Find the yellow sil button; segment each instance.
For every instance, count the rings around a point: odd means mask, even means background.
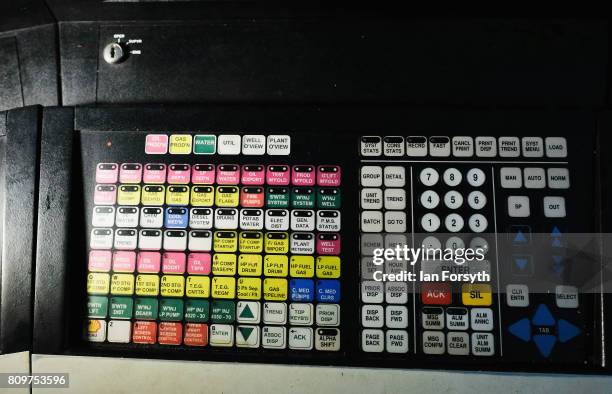
[[[235,278],[231,277],[213,277],[211,290],[213,299],[214,298],[232,299],[235,298],[235,293],[236,287]]]
[[[281,254],[285,254],[289,252],[289,238],[287,233],[281,232],[270,232],[265,234],[265,253]]]
[[[317,278],[339,278],[341,269],[340,270],[340,265],[341,259],[337,256],[319,256],[316,260],[316,268]]]
[[[238,275],[243,276],[260,276],[262,272],[262,256],[257,254],[241,254],[238,258]]]
[[[189,205],[189,187],[185,186],[168,186],[166,193],[166,204],[171,205]]]
[[[491,285],[487,284],[471,284],[463,284],[462,289],[462,301],[464,305],[469,306],[488,306],[492,304],[492,290]]]
[[[193,186],[191,189],[191,205],[199,207],[209,207],[213,206],[214,202],[214,188],[209,186]]]
[[[141,191],[140,186],[136,185],[120,185],[118,189],[117,200],[118,205],[138,205],[140,202],[140,197]]]
[[[263,234],[260,232],[241,232],[239,239],[239,251],[242,253],[261,253],[263,250]]]
[[[155,275],[138,275],[136,278],[136,295],[141,296],[157,296],[159,292],[159,276]]]
[[[237,284],[237,297],[240,299],[255,300],[259,300],[261,297],[261,278],[239,278]]]
[[[239,188],[234,186],[219,186],[216,190],[215,200],[215,204],[220,207],[237,207],[239,204]]]
[[[290,274],[292,277],[305,278],[310,278],[314,276],[315,272],[315,264],[313,256],[292,256],[290,260]]]
[[[264,276],[282,277],[286,277],[288,274],[288,257],[285,255],[266,255],[264,258]]]
[[[187,297],[202,298],[208,298],[210,294],[210,278],[207,276],[188,276],[186,282],[186,293]]]
[[[134,292],[134,276],[131,274],[112,274],[111,290],[111,294],[118,295],[132,295]]]
[[[287,299],[287,279],[271,278],[266,278],[263,285],[264,289],[264,299],[274,301],[283,301]]]
[[[143,205],[147,205],[158,206],[164,204],[165,192],[165,187],[161,185],[144,185],[142,188],[141,201]]]
[[[213,241],[214,241],[213,248],[215,252],[236,252],[238,247],[238,243],[237,234],[235,231],[215,231]]]
[[[236,255],[232,254],[214,254],[213,258],[212,267],[212,275],[236,275]]]
[[[169,149],[169,154],[190,154],[192,149],[192,136],[187,134],[176,134],[170,136]]]
[[[110,285],[110,275],[105,273],[89,273],[87,279],[87,294],[108,294]]]
[[[161,282],[161,295],[167,297],[182,297],[184,294],[184,280],[183,276],[175,275],[163,275]]]

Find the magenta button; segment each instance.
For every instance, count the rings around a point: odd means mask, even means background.
[[[341,181],[341,170],[339,166],[322,165],[317,167],[317,184],[320,186],[330,186],[335,187],[340,185]]]
[[[142,179],[142,164],[136,163],[125,163],[120,166],[120,176],[119,174],[120,183],[140,183]]]
[[[113,271],[118,272],[134,272],[136,265],[136,253],[131,251],[115,251],[113,257]]]
[[[145,149],[145,154],[166,154],[168,150],[168,136],[163,134],[150,134],[146,136]]]
[[[334,234],[319,234],[317,237],[316,248],[317,254],[324,255],[339,255],[341,251],[341,241],[340,234]]]
[[[171,164],[168,169],[167,179],[168,183],[173,184],[186,184],[190,182],[190,166],[187,164]]]
[[[163,273],[174,273],[181,274],[185,272],[186,261],[186,257],[184,253],[176,252],[167,252],[163,254],[162,269]]]
[[[206,253],[190,253],[188,257],[187,270],[188,274],[195,274],[206,275],[210,274],[211,268],[211,258],[210,254]]]
[[[139,252],[137,262],[137,268],[140,273],[158,273],[160,270],[161,261],[161,257],[160,253],[156,252]]]
[[[197,164],[192,167],[192,182],[195,184],[213,184],[215,181],[215,166],[211,164]]]
[[[265,182],[265,173],[263,165],[243,165],[242,167],[241,182],[242,184],[251,186],[252,185],[263,185]]]
[[[307,165],[296,165],[292,167],[292,184],[298,186],[314,186],[316,181],[315,170],[313,166]]]
[[[240,169],[239,165],[233,164],[219,164],[217,168],[216,180],[219,185],[237,185],[240,181]]]
[[[118,170],[119,166],[115,163],[99,163],[96,168],[96,183],[116,183],[118,179]]]
[[[111,251],[91,250],[89,256],[88,267],[89,271],[108,272],[111,267]]]
[[[94,203],[97,205],[111,205],[115,204],[116,200],[116,195],[117,187],[114,185],[107,185],[101,184],[103,185],[96,185],[94,195]]]
[[[144,167],[143,179],[144,183],[149,183],[158,184],[166,182],[166,165],[161,163],[147,163]]]
[[[266,171],[266,183],[269,185],[280,186],[284,186],[289,185],[290,181],[290,173],[289,166],[285,165],[268,165]]]

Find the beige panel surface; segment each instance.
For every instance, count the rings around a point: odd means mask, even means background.
[[[29,352],[21,352],[19,353],[14,353],[10,354],[0,355],[0,373],[28,373],[30,366],[30,361]],[[0,388],[0,392],[5,392],[10,393],[21,394],[30,393],[29,389],[24,388],[22,389],[4,389]]]

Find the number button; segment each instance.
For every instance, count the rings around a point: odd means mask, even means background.
[[[444,181],[448,186],[453,187],[454,187],[460,184],[462,180],[462,175],[460,171],[455,168],[449,168],[444,172],[443,177]]]
[[[440,221],[439,217],[435,214],[431,213],[427,213],[422,217],[421,221],[421,225],[423,229],[427,232],[432,232],[436,231],[439,227],[440,225]]]
[[[460,238],[456,236],[453,236],[448,238],[444,246],[448,249],[456,250],[465,248],[465,242]],[[463,220],[462,218],[462,222],[463,224]]]
[[[468,196],[468,204],[471,208],[475,210],[479,210],[483,208],[486,204],[487,200],[485,195],[482,192],[478,191],[472,191]]]
[[[420,176],[420,182],[426,186],[431,186],[435,185],[438,181],[439,179],[439,175],[437,171],[435,169],[431,168],[426,168],[421,171]]]
[[[452,232],[456,232],[460,231],[463,227],[464,226],[464,222],[463,218],[459,215],[455,213],[448,215],[445,220],[445,225],[448,231]]]
[[[456,209],[460,207],[463,203],[463,198],[461,194],[459,192],[455,191],[450,191],[445,194],[444,199],[445,205],[450,209]]]
[[[439,203],[440,199],[438,194],[435,191],[431,190],[425,190],[427,191],[423,192],[420,198],[420,201],[424,208],[429,209],[433,209],[437,207]]]
[[[486,177],[484,173],[481,169],[475,168],[473,168],[468,171],[467,176],[467,180],[470,185],[474,187],[478,187],[484,184]]]
[[[488,223],[487,219],[482,215],[480,214],[474,214],[469,218],[469,222],[468,222],[470,230],[477,233],[480,233],[486,230]]]

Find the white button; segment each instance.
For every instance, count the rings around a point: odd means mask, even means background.
[[[266,230],[275,231],[288,231],[290,224],[290,220],[289,211],[284,209],[269,209],[265,211],[265,226]],[[216,227],[219,223],[215,223]]]
[[[409,349],[409,339],[407,331],[403,330],[386,330],[386,351],[390,353],[407,353]]]
[[[385,223],[384,227],[386,232],[395,233],[402,233],[406,232],[407,228],[407,221],[405,212],[395,211],[388,211],[384,213]]]
[[[383,232],[383,213],[380,211],[362,211],[361,214],[361,231],[370,233],[375,232]]]
[[[546,184],[546,176],[545,172],[543,168],[524,168],[524,184],[526,188],[533,189],[540,189],[545,188]]]
[[[331,328],[317,328],[315,334],[315,349],[321,351],[340,351],[340,330]]]
[[[265,302],[263,310],[263,320],[264,324],[285,324],[287,320],[287,307],[286,303],[276,302]]]
[[[374,250],[375,249],[384,247],[383,238],[381,234],[362,234],[360,238],[361,242],[360,247],[361,255],[366,256],[373,256]]]
[[[320,326],[338,326],[340,323],[340,305],[336,304],[329,304],[319,303],[316,307],[316,324]]]
[[[460,171],[455,168],[450,168],[444,171],[443,178],[447,186],[454,187],[460,184],[462,179],[462,175]]]
[[[424,331],[422,335],[423,353],[428,354],[444,354],[446,349],[445,340],[445,335],[443,332],[433,331]]]
[[[435,191],[431,190],[426,190],[421,194],[420,199],[421,204],[424,208],[428,209],[432,209],[438,206],[440,199],[438,195]]]
[[[261,340],[263,348],[278,349],[284,349],[286,346],[286,331],[285,327],[267,326],[262,327],[262,340]]]
[[[236,330],[236,346],[244,348],[258,348],[260,344],[260,332],[258,326],[247,326],[239,325]]]
[[[383,205],[383,193],[382,189],[372,188],[365,188],[361,190],[361,209],[371,210],[382,209]]]
[[[421,243],[425,248],[430,250],[434,249],[438,249],[441,247],[441,243],[439,239],[437,237],[433,236],[428,236],[423,239]]]
[[[339,232],[341,227],[341,214],[339,210],[317,210],[316,230],[320,232]]]
[[[112,206],[95,206],[93,210],[92,219],[92,225],[95,227],[112,227],[115,222],[115,208]]]
[[[477,168],[474,168],[469,170],[466,176],[467,178],[468,183],[473,187],[478,187],[484,184],[486,177],[484,173],[481,169]]]
[[[138,236],[137,235],[137,230],[133,229],[116,229],[115,231],[114,244],[114,248],[120,250],[131,250],[136,249]]]
[[[258,324],[260,321],[260,303],[255,301],[238,301],[236,311],[237,321],[240,323],[247,323]]]
[[[474,150],[473,142],[473,138],[468,136],[458,136],[452,138],[452,144],[453,156],[458,157],[469,157],[473,156]]]
[[[384,333],[382,330],[370,329],[366,329],[362,331],[362,350],[365,352],[383,352],[385,348],[384,343]]]
[[[427,141],[426,137],[422,136],[410,136],[406,138],[406,152],[408,156],[413,157],[423,157],[427,155]]]
[[[400,136],[388,136],[383,138],[383,152],[385,156],[396,157],[404,156],[405,152],[404,138]]]
[[[529,197],[525,196],[508,196],[508,215],[511,217],[522,217],[522,218],[530,216],[530,206]]]
[[[245,155],[264,155],[266,151],[266,137],[263,135],[244,135],[242,138],[242,153]]]
[[[219,208],[215,210],[215,229],[237,229],[239,220],[238,210],[231,208]]]
[[[469,327],[469,314],[467,308],[450,307],[446,309],[446,321],[447,329],[452,330],[467,330]]]
[[[470,323],[473,330],[478,331],[489,331],[493,330],[494,326],[493,321],[493,313],[492,309],[488,308],[472,308],[470,311],[471,316]]]
[[[502,188],[514,188],[514,189],[522,187],[522,178],[521,169],[517,167],[502,167],[500,171],[501,184]]]
[[[313,304],[307,303],[290,303],[289,306],[289,324],[294,325],[311,325],[313,321],[314,313],[313,314],[314,309]]]
[[[556,303],[557,307],[562,308],[578,308],[579,303],[578,296],[578,292],[577,288],[573,286],[561,285],[557,285],[555,289],[556,299]]]
[[[378,187],[382,186],[383,182],[383,172],[382,167],[378,166],[362,166],[361,169],[361,185],[365,187]]]
[[[386,166],[384,169],[384,185],[387,187],[404,187],[406,182],[405,168],[400,166]]]
[[[439,227],[440,225],[440,221],[439,217],[435,214],[431,213],[427,213],[422,217],[421,221],[421,225],[423,229],[427,232],[432,232],[436,231]]]
[[[404,189],[394,188],[388,188],[390,189],[385,189],[384,194],[384,205],[385,209],[394,210],[401,210],[405,209],[406,205],[406,192]]]
[[[429,152],[432,157],[446,157],[450,156],[450,151],[451,151],[449,138],[444,136],[435,136],[429,138]]]
[[[475,142],[476,156],[481,157],[495,157],[497,154],[497,142],[495,137],[476,137]]]
[[[163,225],[163,212],[161,208],[157,207],[142,207],[140,217],[140,226],[144,228],[161,228]],[[191,227],[196,228],[193,224],[190,224]],[[212,210],[211,212],[211,224],[212,222]]]
[[[486,230],[488,223],[487,219],[482,215],[480,214],[475,214],[470,217],[468,222],[470,230],[477,233],[480,233]]]
[[[217,148],[218,154],[223,155],[236,155],[240,154],[241,148],[241,135],[219,135],[218,138]]]
[[[385,299],[388,304],[405,304],[408,300],[408,288],[406,282],[392,282],[390,281],[385,283]]]
[[[486,197],[482,192],[478,191],[472,191],[468,196],[467,200],[469,205],[471,209],[477,210],[481,209],[485,206],[487,202],[487,198]]]
[[[383,306],[379,305],[363,305],[361,317],[362,317],[362,326],[370,328],[380,328],[384,326],[384,310]]]
[[[445,324],[444,313],[443,308],[439,307],[423,307],[421,311],[421,315],[422,325],[424,329],[443,329]]]
[[[435,185],[438,181],[439,179],[439,175],[437,171],[435,169],[431,168],[425,168],[420,172],[420,176],[419,177],[422,184],[426,186],[431,186]]]
[[[564,168],[550,168],[547,170],[548,180],[548,187],[552,189],[568,189],[570,185],[569,177],[569,173],[568,169]]]
[[[474,250],[478,249],[482,249],[483,254],[487,254],[489,250],[489,244],[487,240],[481,237],[474,237],[470,242],[469,247]]]
[[[454,236],[452,236],[447,239],[445,246],[448,249],[456,250],[458,249],[462,249],[465,247],[465,243],[460,237]],[[462,218],[462,222],[463,224],[463,220]]]
[[[285,156],[290,154],[291,148],[291,137],[288,135],[269,135],[267,138],[267,154],[277,156],[281,155]]]
[[[461,230],[462,229],[464,225],[464,221],[462,217],[459,215],[454,213],[449,215],[448,215],[445,220],[445,225],[448,231],[451,232],[457,232]]]
[[[550,158],[563,158],[567,157],[567,140],[563,137],[547,137],[545,140],[546,156]]]
[[[404,328],[408,327],[409,318],[408,314],[408,310],[405,306],[393,305],[389,305],[385,307],[385,323],[386,327],[391,328]]]
[[[469,334],[462,332],[449,332],[447,335],[447,339],[448,355],[468,355],[470,350],[469,339]]]
[[[90,249],[111,249],[113,244],[113,230],[110,228],[95,228],[91,230],[90,243]]]
[[[456,209],[460,207],[463,203],[463,199],[462,195],[458,192],[453,190],[448,192],[447,192],[444,197],[444,202],[446,206],[450,209]]]
[[[490,356],[494,354],[494,336],[490,333],[475,332],[471,334],[472,349],[472,353],[477,356]]]
[[[543,145],[543,141],[541,137],[522,137],[522,155],[525,157],[543,157],[544,152]]]
[[[518,157],[520,154],[520,145],[518,137],[499,137],[498,141],[499,143],[499,153],[500,157]]]
[[[131,325],[131,321],[111,320],[108,323],[107,341],[113,343],[130,343]]]
[[[407,236],[403,234],[389,234],[385,235],[385,243],[384,241],[385,248],[390,248],[394,249],[397,245],[401,248],[402,248],[406,245],[408,245],[407,238]]]
[[[544,198],[544,213],[545,217],[552,218],[560,218],[566,216],[565,199],[564,197],[548,196]]]
[[[361,278],[364,280],[373,280],[375,272],[382,272],[382,267],[377,266],[373,262],[373,257],[362,257],[361,262]]]
[[[233,346],[234,342],[234,326],[230,325],[222,324],[212,324],[210,327],[209,343],[213,346],[225,347],[229,347]]]
[[[529,290],[527,285],[519,284],[510,284],[506,286],[506,302],[509,307],[525,307],[529,306]]]
[[[361,142],[360,147],[361,155],[367,157],[374,157],[382,155],[382,142],[381,137],[377,136],[361,136]]]
[[[116,215],[116,227],[137,227],[139,219],[139,208],[137,207],[121,206],[117,208]]]
[[[361,292],[362,296],[361,299],[363,303],[369,303],[376,304],[384,302],[384,288],[383,282],[377,281],[363,281],[361,284]]]

